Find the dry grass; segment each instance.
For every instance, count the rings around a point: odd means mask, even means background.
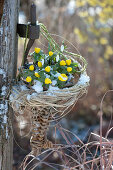
[[[104,138],[102,133],[103,121],[103,102],[107,94],[113,92],[113,90],[109,90],[103,97],[100,106],[100,134],[92,133],[90,135],[88,139],[87,143],[85,143],[81,140],[73,133],[68,130],[63,128],[58,121],[57,123],[56,121],[55,130],[55,137],[56,135],[56,129],[59,131],[65,142],[65,144],[57,144],[56,142],[56,138],[55,141],[54,148],[45,150],[36,157],[32,155],[30,155],[28,159],[28,156],[26,161],[25,159],[24,161],[21,168],[24,170],[32,170],[36,168],[37,167],[44,169],[44,170],[50,168],[50,169],[61,170],[59,169],[66,170],[77,170],[75,169],[84,170],[101,170],[99,169],[106,170],[112,170],[113,168],[113,141],[108,138],[110,131],[112,131],[113,127],[109,128],[108,129],[106,134]],[[72,141],[73,135],[78,141],[76,144],[73,139]]]

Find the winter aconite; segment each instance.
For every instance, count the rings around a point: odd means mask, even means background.
[[[35,76],[39,78],[40,77],[39,73],[35,72]]]
[[[66,59],[66,64],[69,66],[71,64],[71,60],[69,58],[67,61]]]
[[[38,67],[42,67],[42,64],[39,60],[38,65]]]
[[[72,67],[67,67],[67,71],[70,72],[72,71]]]
[[[49,56],[52,56],[53,54],[53,52],[51,50],[49,53]]]
[[[52,83],[51,79],[47,78],[45,80],[45,84],[51,84]]]
[[[38,53],[40,52],[40,48],[35,48],[35,53],[39,54]]]
[[[30,65],[29,70],[32,71],[34,70],[34,66],[32,65]]]
[[[50,72],[50,66],[47,66],[45,69],[46,72]]]
[[[66,65],[66,63],[63,59],[62,61],[61,59],[60,64],[62,66]]]
[[[26,83],[27,81],[28,83],[32,81],[32,79],[29,75],[26,79]]]
[[[57,78],[61,81],[67,81],[68,77],[67,78],[66,74],[62,74]]]

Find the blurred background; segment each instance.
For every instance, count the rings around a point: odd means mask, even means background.
[[[30,6],[32,2],[36,4],[37,8],[37,20],[40,22],[45,24],[49,32],[56,35],[55,38],[63,40],[63,38],[68,40],[67,44],[74,53],[79,53],[86,59],[88,63],[87,72],[90,77],[90,85],[88,89],[88,94],[80,99],[75,106],[71,112],[59,122],[62,126],[72,132],[76,135],[85,143],[90,137],[91,132],[99,133],[99,127],[100,105],[103,95],[109,90],[112,90],[113,86],[113,72],[112,68],[113,62],[113,0],[100,0],[102,1],[94,0],[36,0],[20,0],[20,4],[19,23],[27,23],[29,20],[29,12]],[[29,139],[28,130],[27,122],[28,124],[28,116],[22,116],[15,119],[14,125],[16,129],[14,133],[14,169],[18,168],[22,160],[26,154],[30,152]],[[113,96],[112,91],[109,91],[106,95],[103,102],[103,135],[105,135],[109,127],[113,126],[112,117],[112,109],[113,101],[112,103]],[[18,49],[18,68],[21,64],[24,46],[25,39],[19,38]],[[56,139],[55,139],[54,130],[50,133],[48,132],[50,138],[54,143],[54,139],[59,143],[66,143],[59,131],[56,134]],[[40,38],[35,43],[30,51],[32,53],[35,47],[39,47],[44,50],[46,50],[47,44]],[[78,139],[74,136],[72,139],[74,143],[78,144]],[[113,135],[112,131],[108,138],[112,139]],[[90,141],[91,140],[95,140],[95,137],[91,137]],[[54,155],[54,159],[56,159],[57,155]],[[41,167],[40,167],[39,169],[45,169]]]

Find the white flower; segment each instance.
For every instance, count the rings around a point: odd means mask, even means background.
[[[64,45],[61,45],[61,52],[65,51],[64,50]]]
[[[59,55],[57,55],[56,58],[56,62],[60,61],[59,60]]]
[[[57,73],[52,75],[55,77],[58,77],[62,74],[59,73]]]
[[[44,59],[41,59],[42,66],[44,63]]]
[[[55,80],[54,81],[53,79],[52,84],[54,87],[57,83],[57,81]]]
[[[46,78],[50,78],[50,75],[49,75],[45,73]]]

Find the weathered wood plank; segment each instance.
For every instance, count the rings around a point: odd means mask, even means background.
[[[12,164],[13,144],[13,139],[12,130],[11,126],[12,112],[11,108],[9,108],[7,100],[5,99],[8,93],[9,88],[11,81],[15,78],[17,65],[17,36],[16,32],[17,24],[18,12],[19,4],[19,0],[4,0],[4,4],[3,13],[2,19],[0,27],[0,170],[12,170]]]
[[[4,0],[0,0],[0,22],[1,24],[1,20],[3,13],[3,8]]]

